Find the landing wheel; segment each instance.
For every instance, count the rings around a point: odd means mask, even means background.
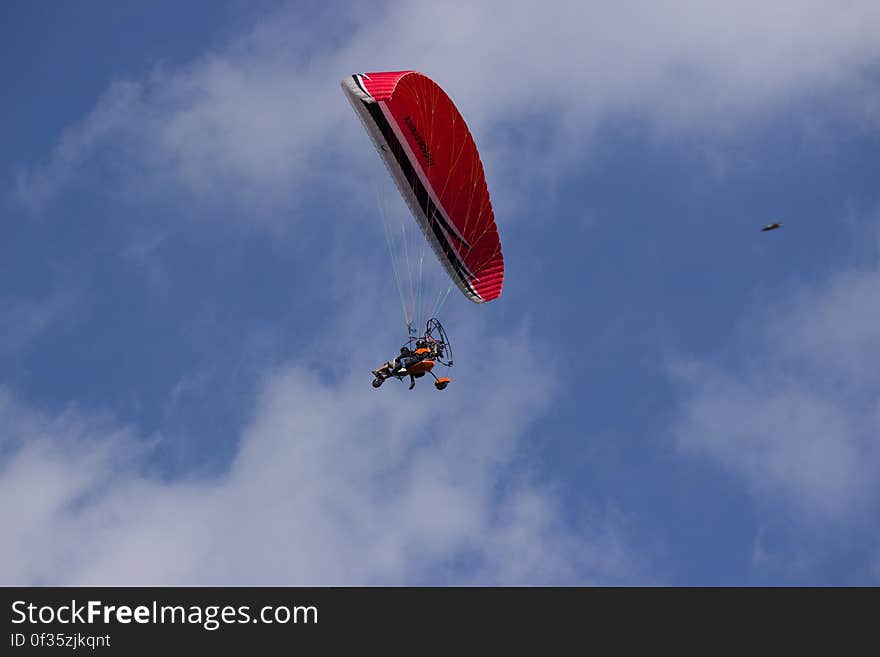
[[[385,380],[379,377],[376,377],[372,382],[372,386],[375,388],[379,388],[383,383],[384,381]]]

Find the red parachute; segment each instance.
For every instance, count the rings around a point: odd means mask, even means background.
[[[481,161],[473,138],[458,110],[445,92],[428,77],[415,71],[399,71],[356,74],[342,80],[342,87],[389,170],[400,192],[450,278],[468,298],[477,303],[483,303],[500,297],[503,282],[504,266],[500,242]]]

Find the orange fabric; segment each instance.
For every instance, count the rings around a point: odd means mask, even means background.
[[[430,360],[423,360],[407,368],[407,372],[411,374],[422,374],[431,370],[434,366],[434,361]]]

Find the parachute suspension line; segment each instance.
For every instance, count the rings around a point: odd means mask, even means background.
[[[448,298],[450,293],[455,286],[451,283],[446,287],[445,291],[441,288],[436,300],[433,305],[431,311],[428,315],[430,317],[435,317],[439,315]]]
[[[423,265],[428,246],[427,240],[421,240],[421,245],[419,265],[419,309],[422,313],[431,301],[435,290],[442,285],[437,277],[429,277],[431,280],[423,280]],[[422,125],[430,126],[427,134],[433,135],[435,113],[439,95],[436,91],[424,95],[424,90],[418,88],[418,105],[420,112],[420,117]],[[428,212],[428,208],[424,207],[425,215],[428,221],[429,230],[433,232],[436,219],[434,212]],[[417,316],[419,322],[426,321],[436,314],[432,311]],[[426,288],[422,290],[423,283]]]
[[[389,258],[391,262],[403,314],[405,322],[408,328],[412,326],[412,321],[407,312],[400,266],[395,248],[389,220],[387,214],[384,201],[384,197],[381,198],[377,187],[376,193],[377,203],[382,221],[384,234],[389,253]]]
[[[415,316],[414,282],[411,262],[409,254],[409,242],[406,232],[406,222],[402,221],[400,226],[401,230],[401,238],[406,266],[407,292],[407,306],[408,312],[407,319],[408,329],[417,318]]]
[[[422,294],[423,272],[423,266],[426,249],[427,248],[424,239],[421,243],[419,256],[417,280],[416,293],[416,305],[414,313],[414,318],[417,323],[421,322],[423,318],[421,314],[422,306]]]

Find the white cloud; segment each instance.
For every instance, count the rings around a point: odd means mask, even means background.
[[[743,325],[756,339],[743,341],[741,367],[721,368],[707,364],[685,363],[676,365],[673,373],[683,388],[681,413],[677,427],[678,445],[685,452],[704,455],[743,479],[762,505],[795,510],[803,522],[838,523],[855,526],[876,516],[880,495],[876,474],[880,464],[880,317],[875,306],[880,286],[880,268],[844,272],[813,288],[804,288],[768,311],[744,318]]]
[[[130,461],[142,452],[128,431],[111,426],[106,417],[83,417],[74,411],[63,412],[51,418],[35,413],[15,402],[5,390],[0,389],[0,497],[0,516],[6,527],[0,546],[2,580],[47,584],[67,568],[76,568],[78,559],[87,554],[59,548],[65,543],[63,538],[72,528],[71,519],[78,516],[81,508],[95,503],[95,497],[116,480],[118,473],[129,469]]]
[[[27,410],[4,394],[0,408],[2,457],[0,488],[7,503],[0,507],[0,521],[8,531],[0,549],[0,580],[7,584],[216,584],[389,584],[432,583],[497,584],[627,582],[639,577],[643,562],[627,544],[626,533],[612,516],[577,530],[565,520],[559,500],[547,489],[509,468],[526,429],[545,411],[552,390],[543,374],[523,380],[505,363],[516,361],[539,373],[523,341],[512,339],[489,341],[484,360],[442,394],[423,382],[413,393],[389,383],[376,392],[361,375],[329,387],[296,365],[284,368],[265,381],[252,420],[241,434],[239,449],[228,470],[218,476],[163,480],[149,474],[149,453],[130,431],[71,412],[57,418]],[[492,388],[477,385],[492,370]]]
[[[249,219],[301,194],[320,179],[344,188],[337,171],[342,164],[353,173],[361,163],[376,164],[338,88],[339,78],[354,71],[414,68],[426,71],[450,91],[473,128],[488,165],[490,181],[539,178],[549,162],[564,158],[580,159],[598,122],[622,116],[643,119],[662,132],[728,133],[768,112],[791,112],[793,121],[809,107],[790,104],[821,92],[833,92],[838,108],[870,123],[878,98],[867,76],[880,57],[880,6],[870,0],[840,3],[795,0],[713,3],[680,0],[664,2],[434,3],[391,3],[387,12],[360,14],[355,7],[337,17],[312,14],[307,22],[294,5],[278,12],[228,47],[209,53],[182,69],[156,72],[150,79],[113,83],[91,114],[69,128],[46,165],[21,173],[18,197],[38,209],[100,160],[128,195],[180,189],[204,202],[245,201]],[[559,177],[559,163],[544,176]]]
[[[687,452],[705,455],[744,478],[748,486],[766,505],[789,501],[801,512],[821,515],[827,519],[842,518],[853,512],[864,511],[865,494],[871,492],[872,473],[876,464],[871,443],[878,426],[862,414],[866,410],[831,396],[813,381],[800,381],[766,363],[741,376],[731,376],[709,367],[691,366],[675,372],[686,388],[681,420],[677,428],[680,447]]]
[[[772,339],[783,357],[794,360],[805,360],[804,365],[813,371],[819,371],[834,378],[833,384],[845,390],[853,385],[854,393],[869,386],[872,391],[880,382],[880,369],[876,355],[880,352],[880,307],[870,300],[880,298],[880,271],[875,269],[845,271],[835,274],[818,290],[804,288],[789,302],[774,311]]]

